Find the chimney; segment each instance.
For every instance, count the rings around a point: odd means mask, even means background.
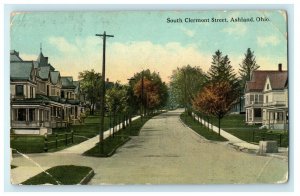
[[[281,73],[282,69],[282,64],[280,62],[278,65],[278,71],[280,71]]]

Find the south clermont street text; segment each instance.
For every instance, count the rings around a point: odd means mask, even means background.
[[[204,23],[211,22],[215,23],[222,22],[220,23],[227,22],[269,22],[270,20],[269,18],[265,17],[250,17],[246,18],[242,17],[233,17],[228,20],[227,18],[217,18],[211,17],[213,18],[187,18],[181,19],[183,18],[178,18],[174,19],[168,18],[166,20],[167,23]]]

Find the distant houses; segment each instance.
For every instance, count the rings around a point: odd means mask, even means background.
[[[288,72],[283,70],[282,69],[282,64],[278,64],[278,70],[270,71],[272,70],[259,70],[253,71],[250,81],[247,81],[245,88],[245,109],[246,113],[245,118],[247,124],[262,124],[264,128],[273,129],[287,129],[288,123]]]
[[[61,76],[59,71],[56,71],[54,67],[48,62],[48,57],[45,57],[41,51],[36,61],[23,61],[22,59],[17,51],[13,50],[10,53],[10,80],[11,114],[11,132],[15,134],[40,134],[51,133],[53,128],[60,127],[64,127],[72,123],[76,123],[80,119],[80,115],[84,110],[83,104],[84,102],[80,89],[80,83],[77,81],[73,81],[72,77]]]

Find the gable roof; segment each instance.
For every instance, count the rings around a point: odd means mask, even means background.
[[[257,71],[253,71],[252,74],[251,80],[246,82],[246,85],[245,92],[262,92],[264,88],[264,87],[267,77],[269,77],[272,89],[283,89],[285,85],[287,78],[287,71],[275,71],[259,70],[255,70]]]
[[[75,93],[78,93],[80,89],[80,85],[79,81],[73,81],[73,85],[77,88],[75,88]]]
[[[51,71],[50,73],[50,77],[51,81],[53,84],[57,84],[59,80],[60,74],[60,72],[58,71]]]
[[[13,80],[28,80],[32,81],[32,76],[33,62],[31,61],[16,61],[14,62],[10,62],[10,79]]]
[[[284,89],[285,87],[285,86],[287,79],[288,74],[287,71],[283,71],[281,72],[269,74],[268,75],[271,85],[272,89],[276,90],[280,89]]]
[[[73,83],[73,77],[69,76],[64,76],[66,77],[61,77],[62,87],[63,88],[71,88],[75,89],[76,87]]]
[[[39,67],[38,70],[38,75],[41,79],[45,79],[44,80],[49,78],[50,68],[51,67],[46,66],[48,67],[43,66],[45,67]]]

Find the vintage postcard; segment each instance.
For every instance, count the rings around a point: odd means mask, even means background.
[[[114,11],[34,12],[12,12],[10,24],[10,111],[11,183],[15,185],[116,185],[149,184],[153,185],[168,184],[279,184],[288,182],[289,117],[288,94],[287,13],[283,10],[265,10],[211,11]]]

